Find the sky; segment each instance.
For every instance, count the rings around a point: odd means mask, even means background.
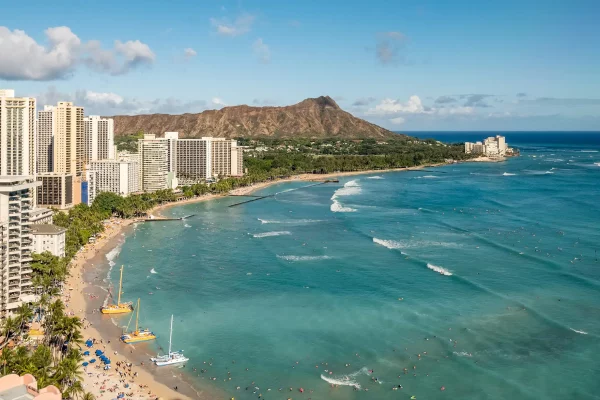
[[[75,101],[89,115],[105,115],[197,112],[234,105],[279,106],[294,104],[312,96],[330,95],[345,111],[394,131],[437,130],[600,130],[600,0],[497,1],[445,0],[380,1],[326,0],[281,1],[217,0],[177,1],[133,0],[0,2],[0,88],[15,89],[17,96],[36,96],[40,107],[60,101]]]

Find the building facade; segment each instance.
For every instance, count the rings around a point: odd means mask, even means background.
[[[35,158],[36,150],[36,125],[35,121],[36,109],[36,99],[27,97],[21,98],[15,97],[14,90],[0,89],[0,176],[13,175],[34,175],[36,170],[36,162]]]
[[[38,388],[36,378],[30,374],[26,374],[22,376],[15,374],[6,374],[0,378],[0,399],[5,400],[62,400],[62,395],[60,391],[57,387],[50,385],[44,388]]]
[[[41,186],[37,191],[37,204],[41,206],[50,207],[54,207],[60,209],[67,209],[80,202],[75,199],[77,193],[73,190],[76,185],[75,178],[72,174],[60,173],[53,173],[37,174],[37,180],[41,182]]]
[[[54,134],[53,151],[53,172],[70,174],[74,176],[81,176],[85,161],[84,142],[84,122],[83,124],[84,112],[83,107],[74,106],[72,102],[59,102],[57,106],[53,107],[53,130]]]
[[[102,118],[99,116],[90,116],[84,118],[85,132],[84,136],[85,138],[84,150],[86,163],[99,160],[114,159],[115,157],[114,142],[114,123],[113,119]]]
[[[509,148],[506,143],[505,137],[498,135],[494,137],[489,137],[484,140],[483,143],[481,141],[475,142],[465,142],[465,153],[470,154],[480,154],[491,157],[501,157],[505,156],[510,153],[512,153],[512,149]]]
[[[30,302],[35,300],[32,282],[31,255],[33,248],[33,239],[31,228],[30,214],[33,208],[33,198],[35,190],[40,184],[36,181],[34,176],[1,176],[0,182],[0,313],[5,316],[24,302]]]
[[[138,153],[141,160],[140,171],[140,176],[139,180],[143,191],[153,191],[167,189],[168,185],[168,179],[169,169],[168,158],[169,142],[163,139],[157,138],[152,134],[146,134],[143,139],[138,140]]]
[[[132,161],[104,160],[90,163],[88,172],[95,175],[89,182],[88,190],[93,182],[93,190],[90,190],[89,200],[91,204],[97,194],[104,192],[111,192],[124,196],[141,191],[139,179],[139,166],[138,162]]]
[[[47,251],[56,256],[61,257],[65,257],[65,243],[66,229],[52,224],[31,224],[31,230],[33,237],[33,251],[39,254]]]
[[[177,141],[177,161],[176,163],[177,177],[181,184],[193,184],[211,178],[211,162],[210,141],[203,139],[181,139]]]
[[[51,224],[53,221],[53,216],[54,212],[50,209],[37,207],[30,211],[30,222],[33,224]]]
[[[53,171],[53,145],[54,135],[53,112],[53,106],[44,106],[44,110],[38,111],[37,128],[36,159],[36,173],[45,173]]]

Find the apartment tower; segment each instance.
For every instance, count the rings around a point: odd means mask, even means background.
[[[45,105],[43,110],[38,111],[37,128],[36,160],[36,172],[39,173],[53,172],[53,145],[54,135],[53,112],[53,107]]]
[[[84,148],[85,156],[84,156],[86,163],[99,160],[114,159],[115,157],[114,142],[114,123],[113,119],[102,118],[99,116],[90,116],[84,118],[85,131],[84,138]]]
[[[80,176],[82,172],[85,160],[84,147],[84,128],[83,117],[84,111],[83,107],[74,106],[72,102],[59,102],[57,106],[53,107],[53,124],[54,136],[53,159],[53,172],[64,173]]]
[[[1,176],[0,181],[0,313],[3,317],[18,307],[21,303],[34,301],[34,295],[32,283],[31,254],[33,247],[33,238],[31,230],[30,214],[33,208],[33,199],[35,188],[41,184],[36,181],[34,176]]]
[[[36,99],[27,97],[19,98],[14,96],[14,90],[6,90],[0,89],[0,175],[4,176],[11,175],[34,175],[36,170],[35,154],[36,132],[35,116],[36,114]]]
[[[143,139],[138,140],[138,154],[141,160],[140,171],[140,180],[142,191],[153,191],[166,189],[168,186],[169,163],[168,165],[169,141],[161,138],[156,138],[154,134],[145,134]]]

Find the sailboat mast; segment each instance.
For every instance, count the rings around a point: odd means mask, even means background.
[[[169,340],[169,349],[168,353],[170,356],[171,352],[172,335],[173,323],[173,314],[171,317],[170,333]]]
[[[120,301],[122,288],[122,280],[123,270],[123,266],[121,266],[120,273],[120,280],[119,285],[118,300],[117,305],[120,305]]]
[[[139,315],[140,303],[140,299],[138,298],[136,314],[136,328],[135,332],[138,332],[138,323]]]

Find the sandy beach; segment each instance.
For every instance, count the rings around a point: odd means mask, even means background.
[[[105,222],[105,230],[94,243],[88,244],[73,260],[62,298],[67,306],[67,312],[80,317],[85,322],[82,332],[84,340],[95,339],[96,343],[90,350],[92,355],[96,349],[100,349],[111,358],[112,368],[104,371],[99,364],[90,364],[84,371],[84,390],[91,392],[99,399],[112,399],[122,392],[126,394],[126,398],[137,399],[185,399],[189,398],[206,399],[227,398],[224,393],[201,391],[186,380],[184,373],[158,369],[149,362],[150,351],[147,345],[127,345],[118,340],[121,330],[108,316],[102,315],[99,311],[107,296],[105,288],[108,284],[105,279],[108,269],[106,255],[123,241],[124,232],[139,220],[111,218]],[[417,170],[442,164],[397,169],[344,172],[325,174],[303,174],[284,179],[275,180],[235,189],[229,194],[246,195],[272,185],[288,182],[307,181],[321,181],[338,177]],[[158,206],[150,210],[149,214],[159,218],[163,216],[161,212],[167,208],[180,205],[211,200],[226,195],[207,195]]]

